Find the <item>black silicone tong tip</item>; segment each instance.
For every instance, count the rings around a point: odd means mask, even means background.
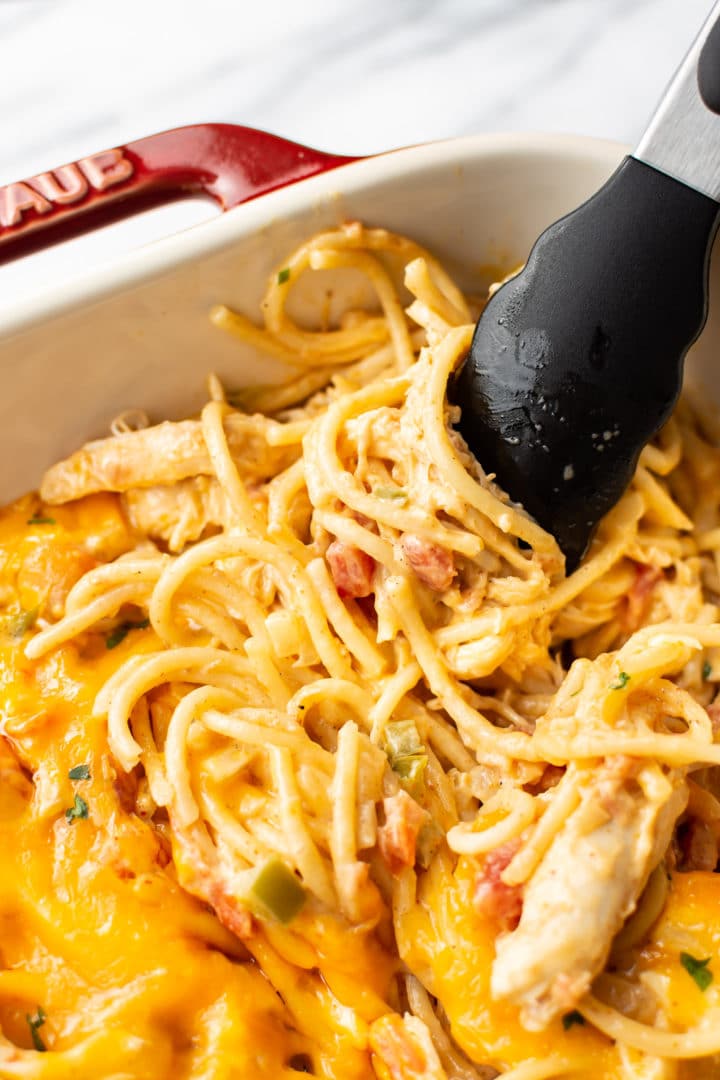
[[[537,241],[523,270],[493,295],[478,323],[469,354],[450,387],[451,399],[461,407],[460,432],[486,471],[495,473],[499,484],[557,539],[572,570],[585,553],[599,521],[617,501],[631,480],[641,450],[668,418],[680,391],[684,356],[706,321],[708,259],[720,209],[714,200],[629,156],[597,194],[575,211],[550,227]]]

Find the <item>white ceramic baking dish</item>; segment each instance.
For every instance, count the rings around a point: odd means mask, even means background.
[[[222,301],[254,317],[269,275],[293,247],[314,231],[352,218],[408,234],[434,251],[470,290],[477,291],[500,271],[521,263],[541,229],[585,199],[608,177],[624,153],[620,145],[591,139],[536,135],[476,136],[400,150],[355,161],[328,156],[246,129],[211,125],[171,132],[101,154],[0,190],[0,258],[7,258],[79,225],[93,225],[110,211],[124,213],[142,201],[182,190],[204,190],[230,209],[219,216],[21,304],[0,324],[0,458],[5,464],[0,480],[1,502],[37,485],[44,468],[88,439],[105,433],[112,417],[127,407],[144,407],[154,419],[190,414],[204,402],[206,374],[215,370],[229,386],[280,380],[282,368],[213,328],[207,316],[212,305]],[[306,275],[293,293],[294,311],[301,317],[328,287],[326,275]],[[710,319],[693,361],[710,379],[720,331],[720,315]],[[346,272],[332,283],[336,306],[357,302],[359,283]]]

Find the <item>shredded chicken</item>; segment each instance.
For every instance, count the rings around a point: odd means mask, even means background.
[[[628,758],[610,760],[591,773],[579,777],[580,806],[568,818],[526,886],[521,918],[517,930],[498,941],[491,983],[493,996],[520,1004],[522,1023],[530,1030],[541,1030],[556,1016],[573,1008],[605,963],[613,937],[635,907],[650,873],[668,847],[675,822],[687,803],[687,788],[680,772],[670,773],[664,782],[655,765],[632,766]]]
[[[49,469],[43,479],[40,497],[49,504],[58,504],[101,491],[125,492],[132,489],[172,484],[190,477],[214,475],[200,421],[189,420],[180,422],[165,422],[149,428],[123,433],[88,443],[78,451]],[[299,451],[296,446],[271,446],[265,438],[269,427],[278,425],[265,417],[252,417],[239,413],[231,413],[225,418],[224,426],[230,452],[244,479],[267,480],[295,461]]]
[[[208,477],[192,477],[174,484],[131,489],[123,497],[129,521],[137,531],[156,540],[164,541],[171,552],[181,552],[187,544],[198,539],[208,527],[220,526],[224,523],[226,515],[226,501],[219,483]]]

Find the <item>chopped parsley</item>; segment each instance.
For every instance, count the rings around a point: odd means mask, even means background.
[[[581,1013],[576,1010],[566,1013],[562,1018],[562,1022],[564,1030],[568,1030],[575,1025],[584,1025],[585,1021]]]
[[[286,267],[279,271],[277,276],[277,280],[278,284],[283,284],[287,282],[290,278],[290,267]]]
[[[106,636],[106,645],[107,649],[112,649],[118,646],[125,638],[132,629],[146,629],[149,625],[149,618],[138,621],[129,621],[119,624]]]
[[[69,770],[68,776],[71,781],[89,780],[91,777],[89,766],[86,764],[82,764],[74,767]]]
[[[708,680],[712,673],[712,667],[711,663],[707,660],[705,660],[702,670],[702,676],[703,680]]]
[[[70,823],[77,819],[84,819],[88,818],[89,810],[87,802],[83,798],[76,794],[74,798],[73,806],[65,810],[65,814],[66,820]]]
[[[610,690],[620,690],[625,689],[631,678],[631,677],[626,671],[620,671],[617,682],[610,684]]]
[[[27,520],[27,525],[35,525],[56,524],[56,519],[48,516],[36,515]]]
[[[36,1051],[41,1052],[46,1052],[47,1048],[44,1043],[38,1029],[46,1022],[46,1015],[44,1009],[38,1005],[35,1015],[26,1014],[26,1020],[30,1029],[33,1045]]]
[[[712,957],[700,960],[685,952],[680,952],[680,961],[683,967],[693,979],[700,990],[704,992],[710,985],[713,981],[713,973],[708,966]]]

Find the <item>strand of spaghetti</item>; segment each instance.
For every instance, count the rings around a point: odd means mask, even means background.
[[[76,614],[97,598],[98,594],[118,586],[134,583],[152,585],[156,582],[164,566],[171,557],[156,552],[150,556],[142,558],[127,558],[123,556],[112,562],[96,567],[85,574],[73,585],[66,598],[65,607],[66,616]]]
[[[273,479],[268,486],[267,520],[268,518],[267,536],[272,542],[281,544],[287,551],[303,565],[308,563],[310,556],[309,551],[293,530],[291,523],[293,519],[292,507],[295,500],[300,494],[305,492],[305,466],[303,458],[300,459]]]
[[[232,310],[225,305],[219,304],[211,308],[209,314],[210,321],[219,329],[230,334],[248,345],[277,358],[287,365],[296,368],[301,367],[302,363],[295,350],[288,347],[265,330],[259,328],[249,319],[240,313]]]
[[[426,330],[428,344],[432,346],[442,339],[457,323],[445,321],[439,314],[422,301],[415,299],[405,310],[406,316]]]
[[[653,758],[667,765],[678,767],[703,764],[709,765],[720,763],[720,744],[710,744],[680,735],[669,735],[656,733],[645,735],[635,735],[622,730],[618,731],[610,730],[606,733],[594,732],[576,735],[566,732],[536,732],[532,739],[533,747],[538,759],[557,765],[563,765],[573,760],[577,760],[627,755],[632,757]]]
[[[632,485],[643,495],[648,513],[652,515],[658,524],[672,527],[682,531],[692,531],[693,523],[674,501],[663,486],[652,475],[644,466],[637,466]]]
[[[307,418],[302,420],[288,421],[281,423],[269,422],[266,431],[266,438],[268,446],[277,447],[299,445],[313,422]]]
[[[206,631],[212,640],[231,651],[240,652],[243,648],[246,639],[232,618],[227,615],[225,611],[211,602],[205,601],[191,594],[189,598],[178,599],[174,607],[179,623],[183,618],[187,624],[196,626]]]
[[[383,499],[366,492],[356,477],[343,466],[338,451],[338,443],[341,429],[351,417],[373,409],[396,404],[407,388],[408,382],[404,375],[385,382],[382,386],[372,385],[340,399],[331,405],[309,433],[305,441],[306,473],[309,495],[314,506],[323,509],[338,497],[354,511],[374,521],[390,526],[400,532],[409,532],[472,558],[482,550],[482,543],[477,537],[439,525],[434,517],[417,506],[404,509],[392,500]]]
[[[660,446],[649,444],[644,447],[639,458],[639,465],[663,477],[669,475],[680,463],[683,453],[682,437],[677,422],[672,418],[663,429],[663,440],[665,444]],[[669,436],[666,440],[664,436]]]
[[[314,705],[332,701],[348,705],[353,709],[361,725],[365,727],[372,704],[372,695],[365,689],[352,681],[336,679],[324,679],[320,678],[302,687],[292,696],[287,705],[287,714],[303,724],[308,711]]]
[[[270,645],[265,623],[266,611],[252,594],[217,568],[207,569],[200,567],[193,572],[192,581],[193,590],[196,586],[199,592],[211,598],[233,617],[243,622],[253,637]]]
[[[314,514],[314,521],[325,529],[330,534],[340,540],[367,553],[377,562],[394,572],[400,572],[401,568],[394,555],[392,545],[350,517],[328,511],[316,510]]]
[[[131,730],[134,737],[141,748],[141,757],[151,796],[157,806],[167,807],[172,799],[172,789],[167,777],[164,765],[164,756],[158,750],[150,720],[149,708],[145,699],[141,699],[136,705],[131,715]]]
[[[473,331],[473,326],[464,326],[451,331],[434,351],[432,365],[424,399],[424,434],[432,456],[446,483],[452,486],[460,496],[486,516],[502,533],[511,532],[547,558],[554,565],[560,565],[561,557],[556,543],[552,537],[526,515],[504,503],[474,480],[460,463],[450,441],[444,415],[447,382],[459,359],[469,348]]]
[[[601,578],[622,555],[628,546],[628,538],[625,530],[636,524],[642,514],[644,507],[640,496],[631,494],[625,496],[609,514],[606,522],[616,538],[604,545],[596,554],[590,556],[570,577],[566,578],[551,590],[548,596],[535,604],[503,609],[499,608],[440,629],[435,634],[436,643],[444,647],[482,636],[488,633],[502,634],[515,625],[530,622],[565,607],[591,584]]]
[[[426,737],[439,753],[455,768],[462,771],[468,771],[476,766],[477,761],[465,746],[456,730],[445,721],[428,709],[424,709],[423,721],[426,731]]]
[[[399,301],[397,292],[389,276],[375,257],[366,253],[316,249],[310,253],[309,266],[314,270],[338,268],[339,267],[354,268],[365,274],[372,283],[384,312],[389,334],[395,349],[399,370],[403,371],[410,367],[415,359],[408,329],[406,318]]]
[[[660,864],[652,871],[635,910],[613,941],[613,952],[617,955],[628,949],[643,942],[664,909],[670,889],[668,874],[664,865]]]
[[[212,753],[203,759],[203,771],[215,784],[219,784],[229,779],[250,764],[257,756],[258,752],[256,748],[243,748],[229,747]]]
[[[462,737],[478,755],[484,755],[487,760],[510,756],[525,760],[535,760],[536,756],[529,736],[524,733],[495,728],[490,722],[477,711],[467,704],[454,684],[413,600],[411,589],[407,579],[399,577],[389,577],[385,583],[384,588],[400,622],[414,654],[432,691],[440,700],[445,709],[455,722]]]
[[[140,759],[141,749],[129,731],[129,717],[136,702],[153,687],[181,676],[187,678],[194,664],[203,669],[195,681],[208,682],[214,667],[243,676],[250,673],[247,660],[225,651],[206,647],[187,647],[144,656],[137,665],[126,664],[116,673],[117,679],[108,693],[109,681],[97,697],[93,709],[93,715],[107,714],[109,745],[114,756],[127,773],[134,767]]]
[[[404,266],[416,259],[424,260],[441,290],[463,314],[463,322],[471,321],[465,297],[441,263],[436,259],[423,247],[405,236],[380,228],[366,228],[358,222],[352,222],[331,233],[321,234],[307,241],[307,247],[311,250],[324,247],[341,248],[354,248],[361,247],[401,257]]]
[[[222,402],[210,401],[203,409],[201,414],[202,430],[213,470],[223,490],[232,512],[232,517],[236,527],[262,535],[265,530],[259,515],[249,497],[230,452],[223,424],[224,418],[230,408]]]
[[[400,702],[413,688],[421,677],[422,673],[419,663],[412,661],[401,667],[388,678],[383,681],[381,693],[371,708],[368,714],[368,721],[370,728],[370,737],[373,743],[377,744],[381,743],[384,737],[385,728]]]
[[[354,917],[356,892],[355,879],[349,875],[357,859],[356,842],[357,816],[356,812],[359,751],[358,728],[354,722],[349,721],[339,730],[335,758],[335,770],[332,782],[333,810],[329,841],[335,872],[335,883],[341,909],[350,920]]]
[[[524,884],[532,875],[567,820],[580,803],[581,789],[577,781],[578,771],[575,765],[571,764],[558,784],[546,809],[530,836],[524,843],[501,874],[501,879],[508,887]]]
[[[372,319],[373,327],[355,327],[352,331],[338,330],[316,332],[302,330],[288,318],[285,307],[290,290],[302,273],[310,267],[313,256],[327,252],[340,252],[344,249],[372,248],[373,244],[366,243],[367,232],[352,227],[318,235],[292,253],[286,261],[282,274],[276,274],[271,279],[262,305],[267,328],[277,339],[298,350],[299,355],[332,355],[333,361],[351,347],[366,349],[374,341],[368,337],[368,329],[382,330],[387,337],[388,331],[386,319]],[[386,234],[382,239],[377,232],[374,238],[376,249],[387,247],[391,234]],[[361,271],[365,269],[361,263],[356,266]],[[358,332],[359,328],[365,330],[361,336]],[[353,255],[346,250],[345,255]]]
[[[667,1032],[631,1019],[589,993],[579,1003],[578,1008],[582,1015],[607,1036],[644,1053],[661,1058],[695,1059],[720,1053],[720,1008],[709,1008],[698,1025],[685,1032]]]
[[[336,895],[325,863],[305,826],[300,796],[295,779],[291,752],[286,748],[271,746],[269,752],[275,784],[279,794],[281,822],[294,863],[301,875],[304,883],[321,901],[332,908],[336,902]]]
[[[407,974],[404,979],[409,1008],[428,1028],[434,1045],[444,1065],[450,1065],[452,1080],[482,1080],[483,1076],[459,1051],[443,1028],[432,1005],[427,991],[420,981],[413,975]]]
[[[316,392],[325,388],[332,382],[344,389],[356,389],[392,369],[395,375],[395,352],[392,344],[385,344],[359,359],[349,363],[339,371],[336,367],[320,368],[308,371],[296,378],[275,386],[249,387],[233,395],[233,400],[240,403],[246,412],[255,411],[265,414],[277,413],[305,402]],[[423,331],[416,331],[410,334],[413,348],[420,348],[423,343]]]
[[[241,869],[258,865],[268,856],[269,852],[266,846],[260,843],[245,825],[241,823],[225,804],[222,798],[210,791],[206,777],[198,776],[197,781],[198,803],[203,818],[210,824],[215,834],[215,841],[219,849],[231,848],[234,857],[241,859]]]
[[[25,654],[28,659],[38,659],[57,646],[81,633],[101,620],[115,615],[124,604],[144,605],[148,599],[148,586],[142,583],[136,584],[120,585],[97,598],[77,613],[64,617],[58,622],[30,638],[25,648]]]
[[[426,798],[426,808],[433,822],[438,824],[441,828],[448,829],[458,822],[458,810],[456,800],[456,794],[451,780],[433,751],[430,747],[426,746],[427,764],[425,774],[427,783]]]
[[[318,558],[307,564],[307,572],[315,587],[320,601],[332,627],[348,650],[358,661],[365,677],[376,678],[387,669],[387,662],[379,649],[368,638],[354,621],[347,608],[340,598],[324,561]]]
[[[382,499],[368,493],[354,475],[345,469],[338,452],[341,428],[352,418],[374,409],[398,404],[409,384],[406,375],[385,380],[380,386],[372,384],[331,404],[324,415],[317,420],[304,442],[305,469],[310,497],[315,508],[322,510],[338,498],[356,512],[379,524],[388,525],[400,532],[409,532],[471,558],[477,555],[484,547],[477,537],[438,524],[435,518],[418,507],[402,508],[394,500]]]
[[[534,797],[521,789],[501,787],[497,793],[485,802],[472,822],[462,822],[450,829],[446,837],[450,849],[458,854],[475,855],[488,852],[517,837],[532,824],[536,816],[537,806]],[[505,816],[499,821],[483,829],[481,820],[486,816],[495,817],[498,810],[505,811]]]
[[[309,738],[300,726],[293,730],[269,724],[269,711],[249,710],[244,708],[237,711],[231,716],[210,710],[203,715],[202,722],[208,729],[232,739],[255,746],[266,747],[271,744],[285,747],[306,753],[315,764],[327,771],[333,759],[331,754]],[[254,722],[243,717],[253,712],[262,715],[264,722]]]
[[[304,403],[312,395],[328,386],[335,372],[330,366],[308,370],[296,378],[281,382],[277,385],[264,385],[248,387],[232,393],[231,403],[249,413],[257,411],[268,416]]]
[[[288,686],[287,679],[284,679],[275,664],[271,653],[264,641],[260,641],[253,637],[249,637],[244,644],[245,651],[252,664],[256,676],[265,687],[275,708],[284,709],[290,700],[291,692]]]
[[[167,780],[172,790],[174,816],[180,828],[188,827],[198,818],[199,810],[191,789],[190,773],[187,762],[187,738],[191,723],[206,709],[211,707],[232,709],[239,704],[237,696],[227,691],[213,687],[202,686],[189,692],[174,710],[167,732],[164,750]]]
[[[404,283],[407,289],[424,305],[430,310],[435,312],[451,327],[466,324],[472,321],[464,298],[461,306],[454,303],[432,279],[427,260],[419,256],[406,264],[404,275]]]
[[[153,592],[150,607],[150,620],[160,637],[172,632],[172,596],[192,571],[201,566],[243,554],[260,562],[272,565],[280,574],[281,582],[294,598],[294,610],[305,622],[314,645],[325,667],[334,678],[352,678],[351,669],[342,644],[333,637],[315,590],[303,567],[289,554],[271,543],[242,533],[235,532],[221,535],[201,542],[181,555],[164,571]]]

